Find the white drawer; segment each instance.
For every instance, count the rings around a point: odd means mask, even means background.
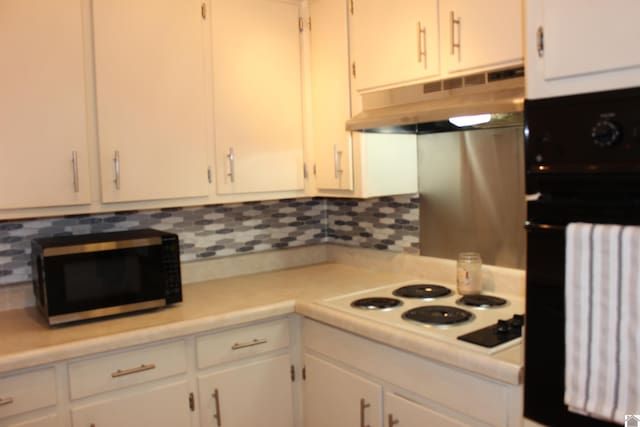
[[[72,400],[99,393],[122,388],[186,372],[186,351],[184,341],[180,340],[171,342],[128,350],[85,359],[69,363],[69,373],[70,395]]]
[[[55,369],[52,367],[47,368],[0,378],[0,419],[10,416],[30,411],[36,409],[56,405],[57,401],[57,393]]]
[[[285,318],[249,326],[241,327],[217,333],[197,337],[196,344],[197,364],[198,368],[204,368],[228,361],[235,360],[288,347],[289,343],[289,332],[288,319]]]

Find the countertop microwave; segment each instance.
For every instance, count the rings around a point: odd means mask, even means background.
[[[179,239],[176,234],[150,229],[140,229],[127,231],[32,239],[32,282],[37,306],[51,325],[77,321],[161,307],[182,301],[182,287],[179,254]]]

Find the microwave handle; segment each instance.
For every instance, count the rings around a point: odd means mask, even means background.
[[[543,230],[550,231],[565,231],[566,227],[566,226],[562,225],[548,224],[541,224],[528,221],[526,221],[524,227],[526,230],[531,231]]]

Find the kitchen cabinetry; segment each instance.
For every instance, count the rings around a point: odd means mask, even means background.
[[[83,38],[83,24],[80,0],[64,0],[53,2],[38,2],[18,0],[0,0],[0,42],[2,78],[0,82],[0,148],[0,209],[7,209],[49,206],[81,205],[90,203],[89,163],[87,116],[85,96],[85,70]]]
[[[60,422],[56,415],[52,413],[58,400],[56,394],[57,386],[54,367],[47,367],[0,377],[0,425],[28,427],[59,426]],[[42,408],[50,408],[44,412],[49,414],[43,416]],[[10,419],[16,420],[11,423]]]
[[[474,426],[521,426],[522,420],[521,386],[497,383],[366,339],[305,318],[303,325],[303,341],[306,377],[305,384],[305,409],[309,408],[304,421],[317,425],[322,425],[322,416],[331,411],[349,411],[352,405],[348,405],[345,390],[355,389],[362,394],[364,389],[357,389],[358,384],[368,384],[367,388],[371,390],[381,390],[384,394],[377,410],[371,411],[374,418],[365,420],[372,425],[389,425],[389,421],[399,421],[399,426],[411,426],[434,425],[451,427]],[[328,406],[322,411],[323,399],[331,399],[331,392],[344,397],[335,399],[337,403]],[[344,408],[332,409],[336,406],[347,405],[348,409]],[[376,400],[372,400],[372,408],[376,406]]]
[[[253,0],[240,2],[233,0],[213,0],[210,21],[212,36],[214,116],[216,165],[216,186],[218,194],[229,194],[304,190],[301,74],[301,39],[299,25],[299,3],[295,1]]]
[[[141,392],[129,394],[123,393],[113,398],[106,399],[93,403],[74,407],[71,411],[72,423],[74,427],[94,426],[107,427],[136,427],[149,425],[161,427],[190,426],[191,420],[191,414],[188,403],[189,389],[188,385],[184,380],[176,383],[146,389]]]
[[[363,91],[425,79],[436,76],[440,73],[438,17],[438,0],[402,0],[394,2],[391,8],[386,0],[352,0],[351,5],[351,45],[353,50],[352,71],[354,85],[359,91]]]
[[[238,427],[254,425],[293,427],[293,411],[292,366],[289,351],[289,328],[288,319],[278,319],[260,324],[202,336],[196,337],[196,352],[198,369],[212,368],[198,375],[198,387],[200,399],[200,414],[201,426],[217,426]]]
[[[353,190],[353,166],[351,134],[345,130],[344,124],[351,116],[350,97],[348,31],[347,4],[345,0],[309,0],[310,17],[310,50],[311,74],[312,127],[315,157],[315,174],[317,188],[321,190]]]
[[[115,202],[194,197],[206,197],[208,193],[207,168],[207,150],[211,142],[206,123],[205,48],[206,26],[201,13],[201,0],[172,0],[161,2],[146,0],[97,0],[92,2],[99,148],[102,202]]]
[[[355,373],[337,366],[330,362],[306,353],[304,360],[306,376],[304,386],[304,405],[305,427],[323,427],[327,426],[342,427],[368,425],[372,427],[382,427],[380,420],[380,414],[382,407],[382,386]]]
[[[606,2],[585,2],[577,0],[570,0],[561,2],[550,0],[532,0],[526,2],[526,48],[527,54],[526,73],[528,98],[540,98],[631,87],[637,86],[640,79],[640,53],[636,47],[636,43],[640,38],[640,28],[637,24],[637,18],[640,14],[640,4],[632,0],[614,0]]]
[[[315,160],[316,185],[321,195],[364,198],[417,192],[417,152],[415,135],[396,135],[353,133],[345,132],[345,124],[351,112],[347,18],[349,11],[346,0],[312,0],[310,4],[311,22],[311,57],[313,141],[316,155]]]
[[[440,35],[443,66],[446,74],[454,74],[463,72],[478,71],[510,66],[523,63],[522,1],[518,0],[492,0],[480,2],[472,0],[440,0]]]

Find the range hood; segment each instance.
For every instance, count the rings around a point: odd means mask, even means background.
[[[389,133],[415,133],[419,134],[481,128],[501,127],[521,125],[523,121],[524,89],[524,71],[522,67],[486,72],[468,76],[362,94],[363,111],[346,122],[346,129],[350,131]],[[449,118],[482,115],[486,117],[478,124],[452,124]]]

